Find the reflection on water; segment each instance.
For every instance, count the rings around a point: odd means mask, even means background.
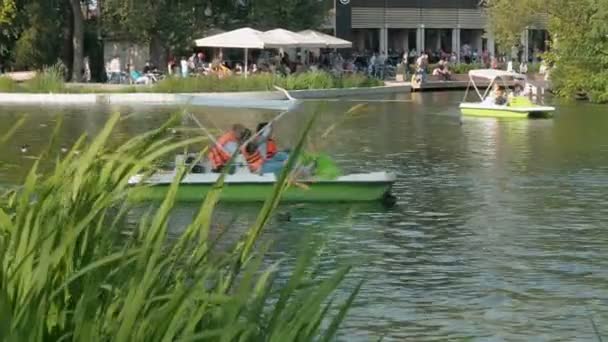
[[[316,142],[333,155],[347,172],[388,169],[399,174],[394,190],[400,201],[390,210],[374,204],[322,206],[288,205],[281,207],[281,214],[272,221],[263,239],[274,242],[270,259],[293,260],[295,247],[306,234],[318,235],[327,241],[322,267],[327,270],[349,263],[356,264],[350,279],[368,279],[340,337],[346,341],[366,341],[384,335],[387,341],[467,340],[494,341],[531,340],[535,341],[572,340],[594,340],[591,317],[604,335],[608,335],[608,258],[606,220],[608,213],[608,121],[605,107],[579,103],[558,105],[559,111],[553,120],[528,120],[460,119],[457,107],[462,92],[402,94],[389,103],[371,102],[367,108],[341,124],[327,140]],[[31,117],[10,144],[1,147],[0,183],[17,183],[34,156],[45,146],[59,111],[65,116],[65,127],[61,133],[62,144],[71,145],[83,131],[93,135],[103,125],[108,110],[7,109],[2,110],[1,128],[5,130],[25,112]],[[216,214],[214,231],[224,231],[232,242],[255,220],[258,206],[223,205]],[[253,127],[257,121],[269,119],[274,114],[262,111],[194,110],[195,114],[210,128],[222,129],[239,120]],[[119,123],[114,140],[116,144],[138,133],[159,125],[170,116],[167,110],[124,110],[141,113]],[[307,109],[287,118],[276,127],[280,142],[288,146],[315,103],[306,103]],[[321,115],[312,136],[318,136],[352,106],[353,102],[330,102]],[[179,234],[198,208],[191,204],[178,207],[171,220],[171,234]],[[24,143],[32,146],[24,155],[18,149]],[[345,290],[355,283],[348,281]]]

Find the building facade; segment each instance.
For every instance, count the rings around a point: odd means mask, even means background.
[[[460,53],[462,46],[467,45],[474,51],[482,52],[486,50],[493,54],[497,51],[493,35],[487,31],[487,17],[478,0],[335,0],[335,32],[336,36],[352,41],[354,50],[365,51],[409,51],[414,49],[419,52],[428,50]],[[534,32],[530,33],[526,30],[521,38],[525,53],[536,47],[530,48],[530,36],[536,36]],[[542,28],[542,22],[531,31]]]

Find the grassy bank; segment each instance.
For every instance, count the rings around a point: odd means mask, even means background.
[[[57,148],[55,138],[50,141],[48,150],[41,154],[21,186],[0,196],[0,341],[319,341],[331,341],[360,287],[356,286],[348,298],[337,300],[334,292],[349,271],[348,267],[338,269],[332,274],[319,277],[315,271],[316,250],[314,241],[305,241],[299,258],[285,282],[275,282],[279,264],[265,265],[264,252],[269,247],[256,244],[276,208],[288,176],[289,165],[252,226],[247,229],[238,243],[217,243],[223,239],[222,228],[212,224],[213,212],[223,185],[222,176],[184,231],[168,240],[169,218],[175,206],[175,197],[179,182],[187,170],[182,166],[166,198],[143,213],[133,212],[134,207],[126,200],[129,189],[127,182],[130,175],[152,170],[157,160],[170,153],[201,142],[202,138],[178,139],[166,132],[182,118],[178,114],[160,128],[129,140],[118,147],[112,146],[110,137],[121,116],[115,113],[99,134],[88,143],[84,136],[76,142],[71,152],[61,156],[54,155]],[[312,119],[292,152],[298,155]],[[50,173],[41,174],[39,166],[47,163],[55,164]],[[5,144],[19,128],[15,126],[0,139]],[[137,223],[132,229],[124,224],[126,220]],[[62,129],[58,123],[54,136]]]
[[[120,86],[111,88],[91,85],[74,87],[75,86],[66,86],[60,74],[49,72],[38,73],[35,78],[22,83],[18,83],[6,77],[0,77],[0,92],[18,93],[16,92],[31,93],[130,93],[139,92],[172,93],[264,91],[273,90],[275,85],[289,90],[319,89],[365,87],[382,86],[382,81],[359,74],[337,76],[324,72],[312,72],[290,75],[285,77],[268,74],[262,74],[252,75],[247,78],[239,76],[231,76],[220,79],[213,76],[207,76],[184,78],[174,77],[165,79],[151,86]]]

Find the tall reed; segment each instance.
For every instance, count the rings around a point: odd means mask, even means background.
[[[236,245],[226,253],[215,253],[213,246],[218,242],[210,237],[212,214],[223,187],[223,175],[204,201],[194,219],[176,241],[167,241],[168,219],[176,203],[176,194],[181,180],[188,170],[182,165],[164,200],[157,206],[152,206],[140,219],[135,233],[125,241],[117,238],[124,218],[133,208],[126,199],[129,191],[128,178],[135,173],[150,174],[155,162],[166,155],[202,141],[202,137],[177,140],[165,132],[180,120],[177,114],[160,128],[131,139],[116,149],[108,144],[113,130],[122,117],[114,113],[98,135],[87,145],[85,136],[81,137],[66,156],[57,159],[51,152],[56,150],[58,125],[48,147],[30,170],[21,186],[4,194],[0,203],[0,340],[25,341],[108,341],[284,341],[331,340],[361,287],[359,283],[345,302],[335,307],[333,294],[350,269],[345,266],[326,278],[315,278],[309,270],[314,264],[315,251],[306,244],[286,284],[279,285],[275,280],[278,264],[263,266],[264,248],[255,244],[274,211],[287,184],[289,169],[297,158],[292,158],[255,222]],[[40,164],[55,161],[54,171],[43,175],[39,171]],[[293,152],[299,153],[311,120]],[[16,130],[12,129],[0,141],[7,141]]]

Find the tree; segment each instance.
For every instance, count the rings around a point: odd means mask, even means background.
[[[18,69],[40,69],[46,66],[56,63],[58,57],[57,52],[60,46],[61,40],[57,38],[57,33],[60,29],[61,21],[59,13],[59,9],[53,6],[51,2],[31,2],[23,10],[30,24],[20,35],[15,43],[13,51],[14,66]]]
[[[105,33],[141,42],[149,42],[151,46],[151,59],[157,63],[159,50],[170,51],[174,54],[182,54],[191,50],[194,39],[199,38],[208,30],[213,28],[230,29],[242,26],[250,26],[260,29],[267,29],[280,27],[295,30],[316,27],[321,23],[326,13],[324,2],[317,0],[212,0],[205,2],[198,0],[105,0],[103,10]]]
[[[70,0],[73,24],[73,37],[72,35],[73,48],[72,81],[81,81],[84,67],[84,38],[85,24],[81,0]]]
[[[549,19],[548,29],[552,39],[550,52],[546,53],[544,57],[548,63],[556,67],[552,69],[551,78],[553,90],[564,97],[583,92],[588,95],[591,100],[597,102],[608,102],[608,53],[608,0],[517,0],[517,4],[512,0],[491,0],[488,5],[489,20],[491,28],[500,42],[513,44],[517,40],[521,31],[527,26],[534,22],[536,17],[540,15],[548,15]]]
[[[244,21],[249,24],[257,28],[264,29],[283,28],[293,30],[299,30],[313,28],[317,28],[326,16],[326,5],[323,1],[315,0],[285,0],[281,1],[269,0],[249,0],[244,7],[247,13]]]
[[[488,0],[485,5],[486,11],[488,15],[488,22],[489,28],[493,33],[496,40],[499,44],[506,47],[518,45],[521,39],[521,35],[525,28],[532,25],[538,21],[538,17],[545,14],[543,8],[544,0]]]

